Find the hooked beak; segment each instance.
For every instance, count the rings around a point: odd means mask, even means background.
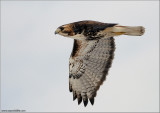
[[[57,28],[55,32],[55,34],[57,34],[62,30],[59,28]]]

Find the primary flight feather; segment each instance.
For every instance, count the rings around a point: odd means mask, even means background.
[[[55,34],[57,34],[74,39],[74,43],[72,52],[69,61],[69,88],[70,92],[73,92],[73,100],[77,99],[79,104],[83,101],[85,107],[88,103],[88,99],[93,106],[94,103],[94,99],[96,95],[98,89],[105,79],[111,66],[114,55],[115,47],[114,36],[125,35],[140,36],[144,34],[144,27],[140,26],[136,26],[132,27],[128,26],[122,26],[117,24],[111,23],[105,23],[94,21],[78,21],[80,22],[69,23],[71,24],[66,24],[61,26],[56,29]]]

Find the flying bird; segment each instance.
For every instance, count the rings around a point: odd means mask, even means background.
[[[97,91],[104,80],[105,80],[112,63],[114,56],[115,47],[114,36],[124,35],[139,36],[143,35],[145,30],[144,27],[140,26],[122,26],[118,24],[114,23],[105,23],[94,21],[86,20],[88,21],[80,21],[67,24],[61,26],[56,29],[55,34],[57,34],[74,39],[73,49],[69,60],[69,91],[74,93],[73,94],[73,100],[77,99],[79,104],[83,101],[85,107],[88,103],[89,100],[92,105],[94,104],[94,98],[96,97]]]

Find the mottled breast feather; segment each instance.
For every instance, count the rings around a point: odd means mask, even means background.
[[[88,104],[88,98],[93,106],[94,100],[94,96],[95,98],[98,89],[105,79],[112,62],[114,55],[115,45],[113,36],[109,38],[104,38],[97,40],[89,40],[91,41],[83,40],[74,40],[74,45],[72,53],[70,57],[69,72],[69,89],[72,93],[73,91],[73,99],[74,101],[77,97],[78,103],[79,105],[83,99],[83,101],[85,106]]]

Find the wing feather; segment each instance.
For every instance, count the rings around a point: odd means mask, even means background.
[[[69,82],[69,89],[72,93],[73,91],[73,99],[74,101],[77,97],[78,103],[79,105],[83,99],[83,102],[85,107],[88,103],[88,98],[93,106],[94,102],[94,99],[96,95],[98,89],[105,79],[109,69],[111,66],[112,60],[114,56],[115,45],[113,36],[109,38],[104,38],[102,39],[89,41],[85,40],[74,40],[74,45],[72,53],[70,57],[69,74],[70,75]]]

